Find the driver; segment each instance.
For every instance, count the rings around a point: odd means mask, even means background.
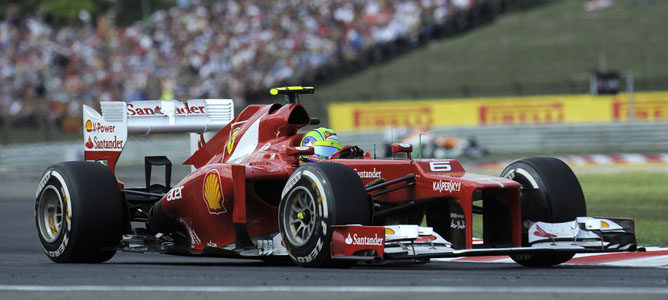
[[[301,146],[309,146],[314,148],[314,155],[303,156],[299,157],[302,161],[313,162],[323,161],[330,158],[358,158],[363,157],[364,153],[359,147],[350,145],[342,146],[335,131],[324,127],[321,127],[310,131],[302,137]]]
[[[300,160],[311,162],[323,161],[329,158],[340,150],[341,150],[342,146],[336,134],[333,130],[323,127],[321,127],[310,131],[302,137],[301,146],[309,146],[314,148],[314,155],[302,156]]]

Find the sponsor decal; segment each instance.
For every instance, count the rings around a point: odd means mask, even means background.
[[[53,257],[57,257],[61,255],[65,250],[69,241],[69,235],[67,234],[63,236],[63,239],[61,243],[57,249],[55,250],[57,251],[48,251],[47,254],[48,256]]]
[[[161,106],[157,105],[154,107],[144,107],[136,106],[132,103],[127,103],[127,116],[144,116],[165,115],[162,111]],[[205,106],[199,105],[192,105],[192,106],[188,103],[177,102],[175,109],[175,115],[200,114],[206,114]]]
[[[48,181],[51,177],[51,172],[46,172],[39,182],[38,184],[36,197],[40,196],[39,195],[46,185]]]
[[[564,122],[564,103],[560,101],[552,102],[531,104],[527,103],[490,105],[481,105],[479,108],[479,117],[481,125],[505,124],[527,124],[560,123]]]
[[[311,136],[305,136],[302,142],[303,145],[311,145],[316,142],[316,141],[315,137]]]
[[[317,256],[320,252],[324,243],[322,239],[318,239],[318,240],[315,247],[307,256],[303,257],[299,256],[297,257],[293,256],[291,252],[289,252],[289,255],[294,258],[296,258],[298,262],[302,263],[309,262],[316,258]]]
[[[319,213],[318,215],[322,216],[320,223],[320,230],[322,230],[322,234],[318,235],[316,244],[312,251],[307,256],[296,256],[288,249],[288,255],[301,263],[309,262],[315,259],[320,255],[324,242],[323,237],[325,237],[330,227],[327,223],[328,219],[327,200],[324,194],[324,190],[323,185],[315,174],[307,170],[295,172],[288,181],[290,188],[285,187],[282,194],[282,199],[285,195],[292,187],[303,175],[306,179],[311,181],[311,186],[314,190],[316,194],[315,197],[318,204],[316,208]],[[289,183],[294,180],[294,183]],[[317,228],[313,230],[318,230]]]
[[[223,195],[222,186],[219,173],[215,170],[211,170],[205,177],[203,184],[203,192],[204,200],[211,214],[219,214],[227,212],[226,208],[224,206],[224,199]]]
[[[69,232],[71,232],[71,224],[72,208],[69,195],[69,191],[61,174],[54,170],[48,173],[50,175],[45,174],[44,178],[41,179],[44,180],[45,184],[49,181],[50,177],[54,177],[57,182],[59,182],[55,185],[51,185],[55,188],[60,191],[62,197],[65,203],[65,223],[66,227],[62,228],[62,230],[66,231],[60,244],[58,248],[54,251],[49,251],[43,247],[44,250],[48,256],[53,257],[57,257],[61,255],[65,250],[68,245],[69,241]],[[41,186],[41,180],[40,183]]]
[[[413,241],[415,242],[427,242],[436,240],[436,237],[433,235],[429,235],[431,236],[424,236],[418,237],[418,238]]]
[[[349,245],[368,246],[382,246],[384,238],[380,237],[376,234],[372,237],[368,237],[364,236],[361,237],[357,234],[351,235],[350,232],[345,240],[345,243]]]
[[[633,118],[637,120],[646,121],[663,121],[668,120],[668,102],[666,99],[646,100],[644,101],[640,99],[636,99],[633,104]],[[612,103],[613,117],[614,122],[615,121],[627,120],[630,112],[628,105],[628,101],[624,100],[616,100]]]
[[[359,171],[356,169],[354,169],[358,174],[360,178],[379,178],[382,176],[382,172],[381,171],[377,171],[375,167],[372,171],[367,171],[365,170]]]
[[[437,191],[441,193],[446,192],[450,193],[454,192],[458,192],[461,191],[461,182],[449,181],[444,181],[438,180],[440,181],[434,181],[433,184],[433,191]]]
[[[291,190],[292,188],[301,178],[302,171],[298,171],[298,172],[293,173],[286,183],[282,192],[281,198],[284,198],[287,192]]]
[[[94,145],[91,138],[89,137],[87,142],[85,143],[85,147],[89,149],[93,149]]]
[[[167,195],[166,200],[169,201],[177,200],[182,199],[182,192],[183,186],[177,186],[172,189],[171,189]]]
[[[229,155],[232,151],[236,137],[239,131],[239,128],[234,128],[236,129],[233,129],[228,140],[227,147],[227,151]]]
[[[392,126],[421,127],[426,127],[430,126],[434,123],[433,110],[431,106],[418,106],[412,105],[410,106],[391,108],[357,108],[352,111],[353,117],[353,126],[355,129],[366,128],[382,128]]]
[[[364,128],[386,128],[394,122],[396,126],[421,122],[426,123],[431,120],[431,127],[454,127],[503,124],[540,124],[624,121],[628,119],[631,110],[635,119],[639,121],[668,121],[668,92],[638,92],[633,95],[634,101],[633,108],[629,107],[626,95],[601,95],[597,96],[583,95],[556,95],[509,97],[394,101],[389,101],[374,103],[362,103],[356,102],[332,104],[328,109],[331,128],[336,131],[352,131]],[[447,118],[435,117],[446,114]],[[431,110],[424,110],[427,106]]]
[[[450,227],[453,229],[458,229],[462,230],[466,228],[466,225],[465,220],[456,220],[452,219],[451,222]]]
[[[464,215],[456,213],[450,213],[450,218],[455,219],[464,219],[465,217]]]
[[[88,132],[111,133],[114,133],[116,125],[104,125],[101,123],[97,122],[93,123],[91,120],[87,120],[85,125],[87,133]]]
[[[431,161],[433,162],[429,162],[430,170],[434,172],[445,172],[450,171],[452,170],[452,166],[450,165],[450,161]]]
[[[535,236],[547,238],[551,238],[558,237],[554,234],[546,232],[544,229],[543,230],[540,226],[536,225],[536,231],[533,232],[534,237]]]
[[[112,150],[122,150],[123,148],[124,141],[117,138],[117,136],[114,136],[113,140],[109,139],[98,138],[97,136],[92,137],[92,140],[90,136],[85,144],[86,149]]]
[[[456,213],[450,213],[451,222],[450,227],[453,229],[457,229],[461,230],[466,228],[466,224],[465,217],[464,215]]]
[[[510,170],[506,175],[502,176],[507,179],[513,180],[515,177],[515,170]]]
[[[325,140],[329,139],[332,135],[331,132],[327,131],[326,130],[323,134]],[[338,140],[338,137],[334,136],[333,135],[333,139]]]

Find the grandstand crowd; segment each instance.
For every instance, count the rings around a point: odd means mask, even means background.
[[[11,7],[0,24],[0,92],[0,107],[3,116],[18,120],[44,116],[52,120],[67,116],[80,116],[81,103],[90,105],[107,100],[176,99],[230,97],[241,103],[246,92],[265,88],[306,78],[323,65],[341,60],[350,60],[369,47],[399,39],[410,39],[429,30],[429,26],[445,21],[450,9],[469,7],[471,0],[296,0],[284,1],[262,0],[228,0],[202,4],[197,1],[177,1],[184,4],[155,12],[146,20],[127,27],[115,26],[112,13],[95,16],[83,12],[70,25],[55,27],[42,13],[25,17]]]

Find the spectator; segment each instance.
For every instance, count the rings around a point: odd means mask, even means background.
[[[10,84],[0,87],[0,103],[2,110],[15,116],[33,114],[35,103],[29,103],[29,95],[40,94],[51,103],[49,115],[61,117],[63,108],[69,116],[79,116],[81,104],[96,105],[98,101],[148,99],[230,97],[242,105],[245,93],[289,82],[299,82],[320,68],[341,58],[351,61],[374,45],[387,43],[402,38],[415,39],[425,25],[423,19],[443,24],[450,0],[298,0],[277,2],[269,0],[214,1],[209,5],[183,0],[177,6],[153,13],[148,23],[137,23],[128,27],[114,27],[112,15],[100,15],[94,27],[89,14],[84,13],[70,25],[57,28],[48,24],[42,13],[19,20],[17,10],[11,6],[4,21],[0,22],[0,81]],[[466,1],[454,1],[460,6]]]

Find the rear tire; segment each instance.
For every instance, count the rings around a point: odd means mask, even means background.
[[[35,206],[35,219],[38,236],[46,254],[52,261],[62,263],[80,262],[85,263],[98,263],[106,261],[113,257],[116,251],[114,247],[118,245],[125,227],[124,208],[122,201],[121,193],[114,175],[107,167],[98,162],[61,162],[49,167],[44,173],[39,183]]]
[[[365,225],[371,225],[371,208],[364,185],[356,172],[348,166],[334,163],[310,163],[302,166],[296,170],[288,180],[282,192],[282,197],[279,207],[279,223],[282,239],[292,261],[301,266],[314,267],[332,265],[330,248],[333,230],[332,225],[358,224]],[[341,265],[347,265],[343,261]]]
[[[572,221],[581,216],[586,216],[586,206],[584,196],[579,181],[571,169],[561,160],[549,157],[536,157],[519,160],[511,164],[502,171],[501,176],[518,182],[526,189],[534,189],[535,193],[523,193],[522,204],[522,246],[526,247],[530,246],[528,242],[528,229],[534,223],[538,221],[555,223]],[[575,253],[567,252],[566,253],[544,254],[515,254],[509,256],[517,263],[526,266],[548,266],[560,264],[569,260],[573,257]]]

